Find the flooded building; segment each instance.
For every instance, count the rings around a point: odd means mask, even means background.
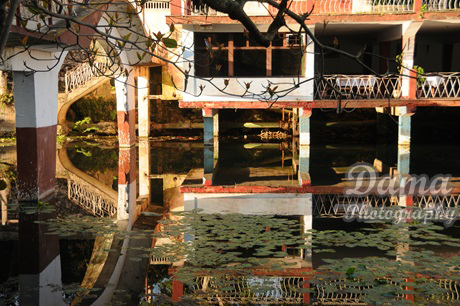
[[[151,0],[140,3],[123,2],[95,3],[54,2],[39,9],[27,1],[18,5],[0,65],[1,71],[9,71],[14,88],[15,140],[0,148],[1,161],[0,304],[40,305],[179,304],[274,304],[361,305],[404,302],[456,304],[460,298],[458,278],[459,230],[452,225],[458,217],[460,165],[457,136],[460,99],[460,39],[459,4],[454,1],[384,1],[340,0],[246,1],[241,11],[249,20],[246,24],[212,8],[205,1]],[[290,12],[266,47],[256,38],[271,31],[272,21],[286,3]],[[78,117],[95,109],[102,119],[97,123]],[[369,215],[380,210],[389,215],[387,219]],[[412,212],[419,210],[431,215],[417,218]],[[411,182],[412,192],[399,192]],[[12,108],[3,116],[12,122]],[[90,94],[108,99],[93,98],[81,101]],[[91,39],[97,33],[106,39]],[[82,105],[76,115],[75,104]]]

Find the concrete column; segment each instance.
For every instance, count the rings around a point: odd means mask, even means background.
[[[139,196],[148,196],[148,203],[150,203],[150,177],[149,179],[151,165],[150,160],[150,141],[146,138],[139,138]]]
[[[138,88],[138,133],[139,137],[149,137],[150,129],[150,101],[148,97],[149,93],[149,82],[148,69],[143,69],[148,72],[143,76],[138,76],[138,80],[137,84]]]
[[[414,113],[414,109],[407,107],[399,107],[395,110],[398,116],[398,151],[397,166],[398,178],[402,189],[405,186],[407,177],[410,173],[410,153],[411,131],[411,117]],[[401,194],[399,197],[399,206],[409,207],[413,205],[413,199],[412,195]]]
[[[219,115],[218,110],[214,110],[212,114],[213,120],[213,135],[214,155],[214,164],[216,164],[218,159],[219,149]]]
[[[135,218],[136,206],[136,146],[128,147],[119,147],[119,160],[118,183],[118,199],[117,220],[128,220],[128,227],[133,224]]]
[[[218,137],[218,125],[219,127],[218,118],[218,111],[215,109],[202,109],[204,125],[204,144],[207,145],[214,145],[214,136]]]
[[[214,146],[206,146],[205,144],[204,149],[204,173],[203,184],[208,186],[212,185],[212,182],[215,169],[214,154]]]
[[[16,113],[16,126],[18,173],[17,185],[19,201],[34,201],[39,200],[51,194],[55,188],[56,160],[56,145],[58,98],[58,68],[48,72],[33,72],[15,71],[13,75],[15,88],[14,93]]]
[[[299,135],[300,145],[310,145],[310,118],[312,113],[312,109],[302,108],[299,113]]]
[[[402,79],[401,92],[402,98],[411,99],[415,99],[416,97],[417,82],[416,78],[417,74],[411,70],[414,65],[414,58],[415,44],[416,34],[420,28],[423,22],[407,22],[402,25],[402,46],[403,52],[402,65],[404,66]]]
[[[218,157],[218,149],[219,123],[218,110],[214,109],[203,109],[204,133],[203,132],[204,144],[204,178],[203,185],[212,185],[212,180],[217,163]]]
[[[133,72],[128,75],[120,75],[115,80],[117,107],[118,136],[118,138],[120,147],[125,147],[134,146],[136,138],[135,131],[135,98],[134,81]]]
[[[302,186],[306,186],[311,185],[311,180],[309,172],[310,146],[310,118],[313,110],[304,108],[299,110],[299,184]]]
[[[59,247],[59,240],[57,235],[49,235],[46,229],[47,225],[37,223],[37,221],[43,222],[51,218],[55,218],[55,213],[39,213],[27,214],[23,212],[19,216],[20,219],[18,232],[19,240],[19,259],[20,265],[18,265],[19,279],[19,304],[24,305],[65,305],[62,297],[61,267]],[[54,195],[42,199],[43,201],[52,205],[55,203]]]
[[[399,116],[398,119],[398,146],[410,146],[411,136],[411,117],[409,116]]]
[[[300,186],[310,186],[311,184],[311,178],[309,172],[310,147],[305,145],[300,145],[299,150],[299,182]]]

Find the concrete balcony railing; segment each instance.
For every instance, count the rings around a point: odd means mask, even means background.
[[[145,1],[144,8],[145,10],[150,11],[164,11],[169,12],[170,10],[170,1],[168,0],[150,0],[146,2]]]
[[[27,29],[36,30],[40,28],[47,29],[45,28],[54,24],[60,20],[52,17],[45,14],[46,18],[42,18],[40,11],[35,9],[33,4],[30,0],[25,0],[19,3],[15,19],[13,20],[13,24],[19,26],[27,28]],[[82,10],[82,5],[90,2],[87,0],[66,0],[54,1],[52,0],[47,3],[43,2],[38,2],[42,5],[54,13],[65,15],[75,15],[77,11]]]
[[[427,99],[434,98],[460,98],[460,72],[441,72],[439,73],[428,73],[420,77],[417,84],[417,98]]]
[[[271,99],[266,89],[270,82],[273,86],[277,86],[278,95],[273,97],[280,101],[295,100],[301,101],[313,99],[313,88],[305,77],[300,77],[300,82],[305,82],[300,86],[296,87],[293,81],[297,77],[275,77],[214,77],[211,83],[202,79],[194,78],[190,80],[186,93],[183,94],[183,100],[189,102],[199,101],[203,102],[224,101],[240,101],[238,102]],[[249,90],[245,89],[247,83],[251,84]],[[229,80],[228,86],[225,86],[225,79]],[[202,92],[199,88],[204,88]],[[225,87],[225,90],[219,90]]]
[[[104,76],[105,72],[110,68],[107,62],[95,62],[91,63],[85,62],[76,66],[72,69],[66,72],[65,77],[65,92],[70,92],[81,86],[83,86],[93,79],[100,76]]]
[[[322,80],[316,81],[315,86],[315,99],[321,100],[338,99],[340,95],[345,99],[377,99],[400,98],[400,76],[392,75],[384,77],[378,77],[370,75],[328,75]]]
[[[301,14],[308,12],[314,7],[313,14],[365,14],[394,13],[407,13],[414,12],[417,1],[422,10],[427,11],[434,11],[453,10],[460,9],[460,0],[294,0],[290,4],[290,10],[296,13]],[[244,8],[246,12],[249,16],[267,16],[276,13],[276,9],[265,4],[254,2],[247,2]],[[199,5],[190,4],[190,6],[186,11],[190,15],[226,16],[224,14],[216,11],[203,4]]]
[[[266,4],[257,2],[247,2],[244,7],[244,9],[248,16],[270,16],[270,14],[276,14],[276,9]],[[190,7],[186,11],[189,15],[196,16],[202,15],[215,16],[226,16],[226,14],[216,11],[203,4],[195,5],[197,4],[190,3]],[[308,2],[307,0],[294,0],[290,5],[290,10],[300,14],[307,12],[308,6],[307,8]]]
[[[460,1],[456,0],[423,0],[422,7],[426,9],[428,11],[436,11],[455,10],[460,9]]]

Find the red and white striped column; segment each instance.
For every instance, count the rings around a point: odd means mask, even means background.
[[[117,104],[118,137],[119,145],[119,165],[118,188],[118,199],[117,220],[128,220],[129,227],[135,219],[136,201],[136,150],[135,143],[136,139],[135,130],[135,93],[133,72],[128,75],[121,75],[115,80]]]
[[[34,72],[14,71],[14,93],[16,113],[16,126],[18,173],[17,184],[19,201],[35,201],[40,200],[53,193],[55,189],[56,157],[57,116],[58,104],[58,68],[48,72]]]

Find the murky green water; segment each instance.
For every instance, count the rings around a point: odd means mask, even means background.
[[[193,305],[201,303],[253,305],[314,303],[319,305],[356,304],[403,304],[413,301],[419,304],[457,304],[459,299],[460,251],[458,222],[447,229],[439,222],[435,224],[405,220],[396,226],[392,223],[344,222],[342,213],[333,207],[345,202],[339,196],[319,194],[301,201],[294,195],[290,198],[276,198],[272,194],[258,201],[254,195],[223,197],[213,193],[206,199],[181,194],[179,187],[189,179],[202,182],[201,172],[205,159],[204,147],[198,142],[150,142],[147,156],[136,156],[138,166],[146,157],[149,163],[150,201],[132,228],[107,216],[94,216],[94,210],[86,201],[96,201],[90,196],[118,191],[118,148],[109,144],[82,142],[72,144],[58,151],[58,164],[67,158],[70,163],[62,162],[63,169],[58,170],[57,195],[44,203],[32,203],[34,208],[18,210],[17,206],[8,206],[8,218],[0,228],[0,304],[42,305],[139,304],[169,305],[176,301],[185,305]],[[291,143],[278,144],[221,143],[213,168],[213,184],[237,187],[298,187],[296,170],[300,151]],[[309,170],[312,186],[342,186],[346,168],[358,161],[380,166],[384,175],[398,166],[398,147],[385,145],[338,145],[312,145],[309,151]],[[460,150],[458,146],[414,146],[410,153],[410,173],[433,175],[446,172],[460,178],[460,167],[456,158]],[[3,176],[13,182],[10,202],[14,204],[15,148],[0,148]],[[72,197],[73,187],[90,189]],[[286,209],[286,201],[299,206],[297,211]],[[136,180],[136,195],[140,195],[142,180]],[[87,184],[88,177],[94,178],[98,183]],[[456,207],[458,197],[452,197],[452,207]],[[264,213],[256,213],[265,204]]]

